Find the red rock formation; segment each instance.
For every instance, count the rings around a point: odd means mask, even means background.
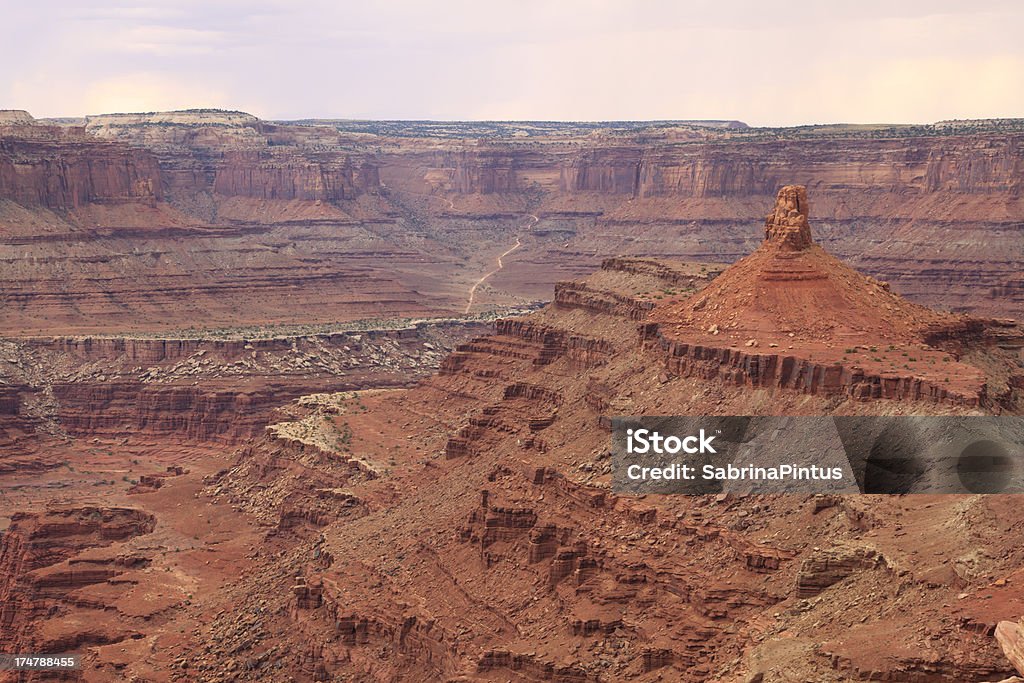
[[[309,382],[269,384],[250,390],[202,386],[165,386],[107,382],[102,384],[61,384],[53,386],[54,393],[59,403],[58,421],[69,434],[81,437],[104,437],[117,440],[128,428],[132,433],[173,436],[183,440],[232,442],[259,434],[271,412],[281,401],[307,393],[310,387]]]
[[[51,209],[67,210],[80,208],[88,205],[116,202],[138,202],[151,203],[163,199],[160,167],[155,157],[147,151],[99,141],[83,135],[65,135],[61,132],[54,132],[55,139],[21,139],[0,134],[0,199],[8,199],[27,207],[41,206]]]
[[[643,320],[649,311],[654,308],[654,303],[649,301],[638,301],[632,298],[607,292],[593,291],[583,284],[574,282],[560,282],[555,285],[555,304],[564,308],[575,308],[594,313],[604,313],[612,315],[623,313],[632,320]]]
[[[159,477],[148,459],[143,470],[148,492],[129,501],[151,506],[161,521],[82,504],[81,515],[36,512],[15,518],[0,548],[0,622],[17,634],[4,647],[85,647],[96,679],[266,679],[445,680],[518,677],[531,680],[757,680],[758,671],[785,670],[798,680],[964,681],[1005,674],[1008,667],[986,629],[1020,613],[1014,598],[1021,510],[1003,497],[943,499],[749,497],[621,497],[609,489],[608,417],[619,414],[823,414],[1021,412],[1019,375],[1010,327],[922,310],[838,263],[810,240],[799,190],[789,190],[769,223],[769,238],[756,254],[713,279],[678,264],[617,257],[583,281],[561,286],[555,304],[524,318],[499,320],[494,333],[461,345],[437,374],[409,390],[366,394],[344,406],[310,398],[269,411],[302,391],[338,388],[339,376],[327,374],[339,345],[368,364],[382,346],[423,346],[416,335],[314,335],[286,340],[60,339],[26,342],[4,370],[18,381],[0,391],[0,422],[20,443],[27,432],[63,423],[90,472],[52,474],[62,496],[83,496],[80,479],[127,465],[140,446],[113,443],[126,430],[150,440],[154,458],[188,458],[208,479]],[[216,227],[190,227],[168,239],[214,240],[204,259],[221,266],[223,243],[240,244],[245,260],[287,253],[309,237],[314,245],[293,263],[268,262],[230,285],[324,283],[324,300],[344,278],[306,257],[331,245],[370,244],[357,258],[378,259],[396,272],[424,257],[433,242],[470,248],[436,228],[437,211],[460,226],[486,215],[523,215],[523,196],[558,209],[577,235],[546,241],[585,241],[609,228],[618,248],[643,221],[666,220],[649,231],[665,244],[702,240],[703,229],[724,233],[740,224],[755,239],[763,194],[774,191],[785,166],[820,170],[824,185],[849,188],[815,200],[815,210],[913,214],[918,208],[890,207],[858,178],[941,204],[954,194],[949,179],[971,174],[940,161],[927,181],[915,171],[949,141],[859,141],[845,158],[820,141],[759,143],[763,166],[738,141],[667,145],[638,154],[634,144],[543,148],[417,153],[415,169],[395,142],[380,197],[358,191],[362,158],[334,148],[319,160],[305,142],[341,146],[336,134],[285,126],[273,131],[247,119],[222,132],[190,129],[173,124],[164,136],[130,126],[115,137],[158,148],[166,200],[202,216],[225,210]],[[337,202],[360,217],[356,225],[282,220],[285,228],[246,225],[255,204],[231,204],[212,189],[217,182],[236,199]],[[137,564],[139,593],[154,599],[177,576],[190,603],[131,618],[102,599]],[[963,185],[972,196],[1002,196],[1015,181],[994,182],[1016,150],[963,156],[986,171]],[[300,358],[287,373],[271,365],[230,375],[226,370],[254,354]],[[420,240],[404,266],[376,241],[391,231]],[[175,295],[216,298],[231,277],[216,284],[183,282]],[[153,572],[140,571],[179,543],[192,548]],[[118,255],[146,235],[137,227],[112,238]],[[239,449],[180,447],[181,436],[204,443],[244,440]],[[409,220],[416,233],[375,221],[390,211]],[[216,526],[234,515],[251,521],[253,530]],[[215,356],[218,378],[190,368]],[[348,281],[381,283],[362,265]],[[93,620],[80,629],[54,606]],[[1010,591],[998,591],[991,577],[1011,575]],[[144,258],[171,259],[164,241]],[[25,572],[26,558],[58,560]],[[739,239],[721,248],[738,255],[748,243]],[[157,531],[143,544],[130,539],[150,528]],[[436,184],[418,195],[417,175]],[[269,138],[292,150],[263,149]],[[435,286],[417,269],[416,286]],[[104,242],[88,231],[81,244]],[[654,210],[662,197],[674,208]]]
[[[905,573],[928,575],[942,557],[914,555],[900,535],[888,538],[891,511],[883,500],[737,498],[623,499],[607,490],[607,434],[596,427],[602,414],[700,411],[742,414],[749,411],[896,412],[900,402],[924,397],[897,389],[860,401],[844,390],[843,374],[816,360],[771,363],[791,353],[731,349],[700,356],[715,372],[695,372],[675,380],[660,368],[663,338],[642,335],[656,329],[676,332],[675,322],[659,315],[683,302],[722,316],[731,312],[725,304],[751,297],[737,287],[761,280],[760,274],[800,273],[816,267],[823,278],[785,277],[764,287],[820,287],[834,276],[842,293],[861,289],[887,306],[903,306],[880,285],[839,270],[813,246],[794,252],[769,239],[770,254],[812,253],[813,263],[773,263],[751,278],[727,271],[693,295],[657,303],[638,331],[631,302],[643,299],[636,279],[666,277],[652,284],[660,292],[674,270],[637,261],[629,271],[601,271],[573,289],[616,304],[595,310],[556,304],[527,318],[499,321],[493,334],[460,346],[435,378],[408,392],[382,399],[369,409],[367,454],[380,453],[380,416],[403,416],[400,435],[419,426],[424,441],[406,447],[408,468],[353,486],[367,505],[365,517],[319,527],[332,556],[348,559],[323,571],[325,589],[362,604],[303,611],[303,629],[342,628],[345,655],[322,656],[328,671],[368,671],[367,653],[405,623],[431,624],[431,634],[447,634],[429,649],[401,650],[436,677],[460,675],[472,663],[470,676],[504,671],[535,679],[594,676],[622,680],[657,671],[674,680],[696,681],[722,677],[745,651],[774,641],[764,624],[784,624],[816,642],[824,641],[821,630],[865,638],[892,619],[911,619],[906,604],[935,604]],[[958,675],[977,678],[1001,671],[994,648],[975,640],[961,649],[962,632],[953,629],[938,637],[937,662],[924,655],[879,662],[868,650],[823,643],[823,654],[802,653],[786,661],[808,680],[862,676],[912,680],[930,671],[950,682]],[[962,547],[970,542],[946,524],[956,505],[948,501],[915,517],[934,543]],[[949,323],[951,318],[910,308],[915,317],[899,329],[924,344],[925,331],[917,323]],[[965,407],[950,401],[914,403],[914,412],[946,414]],[[982,321],[958,354],[986,353]],[[960,333],[929,326],[932,344],[948,343]],[[570,352],[574,346],[600,356],[602,362],[583,364]],[[813,347],[802,334],[793,334],[794,359]],[[246,460],[220,479],[226,484],[245,478]],[[784,367],[792,382],[740,381],[744,377],[778,377]],[[883,590],[910,597],[886,602],[866,597]],[[837,314],[822,306],[810,312],[826,325]],[[390,658],[387,671],[404,671],[405,660]],[[369,584],[375,589],[356,598],[354,588]],[[874,311],[867,302],[859,311],[867,321]],[[353,554],[368,566],[353,571]],[[831,601],[813,600],[827,590]]]
[[[729,384],[794,389],[808,394],[845,395],[860,399],[883,398],[976,406],[989,400],[984,372],[955,360],[943,346],[933,346],[944,334],[940,331],[991,327],[991,323],[936,312],[908,302],[892,293],[887,285],[861,275],[813,244],[806,213],[808,205],[805,187],[787,186],[779,191],[774,212],[767,218],[764,243],[754,253],[730,267],[697,296],[658,304],[647,318],[651,321],[640,328],[644,341],[663,356],[667,370],[676,375],[718,379]],[[800,355],[781,351],[799,345]]]
[[[305,399],[283,409],[288,419],[245,448],[188,503],[224,514],[231,505],[257,520],[264,536],[238,563],[246,569],[180,616],[167,614],[175,629],[201,613],[206,620],[181,647],[192,679],[230,675],[229,657],[254,676],[273,677],[277,660],[299,681],[368,676],[406,680],[516,676],[537,680],[629,680],[655,676],[694,683],[734,674],[743,680],[748,660],[795,671],[804,680],[866,676],[908,681],[933,673],[939,681],[976,680],[1001,671],[999,651],[984,633],[966,632],[935,612],[939,604],[957,605],[964,584],[925,582],[946,557],[962,557],[979,530],[997,540],[1019,521],[1011,508],[969,510],[960,499],[910,507],[877,496],[867,500],[750,497],[619,497],[608,489],[607,433],[598,428],[601,415],[625,413],[811,411],[818,412],[895,412],[901,404],[884,396],[872,401],[798,393],[792,387],[754,388],[723,383],[722,377],[673,379],[662,369],[656,347],[644,348],[628,305],[597,312],[553,306],[525,318],[499,321],[494,334],[463,345],[438,375],[407,391],[370,394],[343,406]],[[598,296],[624,302],[668,287],[673,268],[636,262],[629,272],[600,270],[584,284]],[[927,649],[899,647],[900,637],[922,623],[937,624]],[[821,650],[778,650],[776,634],[785,630]],[[172,495],[179,483],[169,481],[157,491],[131,499],[140,503]],[[78,578],[102,582],[110,567],[88,565]],[[961,348],[964,358],[980,351],[984,325]],[[920,403],[914,412],[955,412],[953,405]],[[462,445],[464,457],[443,458],[445,445]],[[51,575],[56,583],[78,580],[59,567]],[[322,439],[321,429],[349,435],[342,440]],[[690,297],[705,297],[727,272]],[[95,345],[87,352],[103,359],[109,349]],[[72,344],[60,353],[86,353],[82,344]],[[573,348],[602,362],[582,363]],[[903,525],[915,531],[911,540],[896,532]]]
[[[818,552],[805,559],[801,565],[797,580],[796,597],[805,598],[816,596],[829,587],[850,576],[856,572],[879,568],[887,568],[886,560],[871,548],[844,547],[834,547],[827,550]]]
[[[918,377],[890,372],[872,374],[861,368],[847,366],[840,363],[817,363],[791,355],[743,352],[737,349],[698,345],[666,340],[655,325],[642,327],[645,345],[663,357],[666,369],[674,376],[716,379],[726,384],[755,387],[786,389],[808,394],[826,396],[848,396],[860,400],[881,399],[919,401],[971,407],[977,406],[989,398],[984,384],[976,384],[969,391],[961,392]]]
[[[778,242],[785,250],[798,251],[811,247],[812,241],[808,218],[809,208],[806,190],[803,186],[790,185],[781,188],[778,192],[773,212],[767,217],[765,227],[765,239]]]
[[[484,653],[478,664],[477,670],[482,674],[497,669],[504,669],[515,672],[529,680],[544,681],[551,681],[555,683],[588,683],[600,680],[596,674],[589,675],[579,667],[572,665],[565,665],[559,666],[552,662],[539,661],[535,655],[524,653],[513,653],[506,650],[492,650]]]
[[[1008,621],[1002,621],[996,626],[995,636],[1007,658],[1011,662],[1018,672],[1024,675],[1024,632],[1020,623]]]
[[[220,161],[213,180],[212,192],[225,197],[241,197],[274,200],[309,200],[334,202],[354,199],[361,194],[378,191],[380,183],[377,169],[366,160],[355,162],[350,156],[322,161],[307,159],[294,155],[273,154],[269,151],[256,152],[230,152]]]
[[[0,539],[0,650],[7,652],[49,652],[48,647],[54,647],[53,652],[63,652],[76,647],[81,643],[44,643],[37,631],[38,625],[57,605],[62,596],[84,586],[105,582],[126,571],[132,561],[127,558],[96,559],[83,564],[70,563],[78,554],[91,548],[104,547],[135,536],[152,532],[156,523],[155,517],[137,509],[90,507],[54,507],[41,513],[17,512],[11,516],[11,524]]]
[[[10,200],[0,208],[0,261],[12,264],[0,327],[14,332],[180,328],[199,318],[221,327],[270,321],[293,324],[373,317],[378,311],[401,317],[463,310],[465,289],[445,284],[465,277],[463,253],[514,242],[526,215],[538,214],[539,223],[486,295],[486,303],[547,296],[554,281],[581,274],[581,257],[595,264],[604,255],[631,253],[729,262],[747,252],[758,236],[749,223],[783,182],[810,182],[820,193],[813,216],[825,228],[818,241],[915,300],[951,308],[1014,314],[1024,295],[1015,260],[1022,157],[1019,132],[979,124],[969,136],[944,127],[879,131],[873,140],[855,131],[815,134],[690,127],[667,138],[650,131],[575,139],[565,133],[524,141],[492,140],[471,144],[432,137],[415,123],[398,139],[355,138],[332,126],[272,124],[238,112],[181,112],[91,117],[86,128],[37,125],[19,115],[0,126],[0,200]],[[953,251],[941,248],[951,233],[972,235]],[[317,300],[294,298],[315,287]],[[35,260],[25,269],[26,246]]]

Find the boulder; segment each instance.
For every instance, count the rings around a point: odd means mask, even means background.
[[[1021,622],[1003,621],[998,623],[995,632],[995,636],[1006,656],[1020,674],[1024,674],[1024,629]]]

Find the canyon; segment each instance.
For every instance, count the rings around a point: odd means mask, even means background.
[[[939,683],[1009,680],[1020,664],[1024,518],[1012,495],[622,496],[611,490],[610,428],[615,415],[1024,415],[1024,302],[1021,121],[944,122],[929,126],[754,128],[728,121],[595,124],[267,121],[240,112],[193,110],[47,121],[22,113],[0,114],[0,652],[81,651],[80,680],[723,681],[727,683],[874,680]]]
[[[752,129],[738,124],[660,123],[598,127],[462,124],[359,125],[341,121],[269,122],[241,112],[198,110],[161,114],[92,116],[79,121],[36,121],[26,113],[0,119],[0,263],[6,276],[0,331],[18,335],[182,330],[200,321],[203,327],[320,323],[377,318],[460,314],[466,306],[519,305],[548,298],[555,282],[582,276],[613,255],[729,263],[752,250],[760,238],[754,225],[780,185],[803,183],[818,196],[812,217],[822,246],[916,302],[958,311],[1010,316],[1021,306],[1022,122],[1013,120],[919,126]],[[469,290],[518,239],[521,245],[469,303]]]
[[[882,287],[807,243],[770,234],[753,255],[718,274],[699,265],[617,257],[583,280],[560,283],[553,304],[529,315],[497,321],[494,331],[458,346],[436,373],[410,390],[310,397],[293,404],[288,417],[238,453],[236,462],[207,480],[203,493],[220,509],[237,507],[258,519],[273,539],[291,538],[291,548],[223,598],[276,636],[254,641],[220,619],[201,629],[187,656],[202,676],[228,676],[220,661],[241,644],[251,668],[234,674],[244,680],[277,675],[281,638],[293,639],[290,671],[316,681],[348,676],[389,680],[642,680],[715,681],[785,680],[996,681],[1015,671],[993,635],[998,624],[1020,611],[1020,549],[1013,536],[1024,522],[1008,496],[619,496],[610,489],[609,418],[615,414],[1020,415],[1021,329],[1011,333],[997,321],[937,312],[872,292]],[[844,336],[844,307],[767,309],[758,327],[763,346],[746,346],[747,328],[731,339],[727,319],[700,373],[681,370],[660,344],[650,344],[651,327],[700,333],[704,325],[686,316],[704,298],[703,310],[756,298],[751,281],[788,300],[823,281],[833,296],[852,296],[880,319],[889,306],[900,307],[904,325],[883,340],[955,355],[963,373],[980,372],[994,396],[858,391],[858,383],[776,384],[733,372],[732,353],[787,358],[798,366]],[[768,277],[760,262],[795,254],[818,264],[818,279]],[[944,351],[938,329],[972,322],[1000,333]],[[786,315],[813,312],[817,327],[794,327]],[[794,348],[775,351],[765,342],[781,330]],[[887,377],[908,371],[894,364],[878,371]],[[787,197],[803,188],[783,188],[779,201],[784,210]],[[806,227],[806,212],[792,220]]]

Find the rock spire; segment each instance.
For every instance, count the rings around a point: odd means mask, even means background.
[[[785,249],[795,251],[806,249],[813,243],[807,216],[808,206],[806,187],[798,185],[786,185],[778,191],[775,206],[772,213],[767,216],[765,227],[765,240],[780,243]]]

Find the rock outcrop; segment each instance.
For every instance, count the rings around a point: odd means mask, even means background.
[[[816,551],[801,564],[797,580],[796,596],[800,598],[814,597],[824,590],[857,572],[888,567],[885,558],[872,548],[858,547],[836,547]]]
[[[16,512],[11,516],[10,525],[0,538],[0,649],[6,652],[40,651],[67,651],[83,645],[121,640],[123,629],[106,632],[86,626],[78,633],[70,623],[71,631],[60,640],[48,642],[40,625],[60,612],[62,599],[84,587],[109,582],[144,560],[121,554],[88,556],[98,548],[108,548],[133,537],[151,533],[155,527],[155,517],[139,509],[115,507],[83,506],[52,506],[41,512]],[[81,559],[83,552],[89,559]]]
[[[995,636],[1007,658],[1020,674],[1024,675],[1024,628],[1020,622],[1002,621],[996,626]]]
[[[786,250],[799,251],[808,248],[813,243],[808,219],[809,209],[806,188],[802,186],[788,185],[779,190],[773,212],[767,217],[765,227],[765,239],[777,242]]]
[[[95,140],[83,134],[67,135],[61,130],[51,139],[41,139],[38,134],[28,137],[7,137],[0,128],[0,199],[6,199],[28,208],[40,207],[65,211],[83,208],[93,204],[128,203],[154,204],[163,198],[162,172],[155,156],[148,151]]]
[[[30,113],[24,110],[4,109],[0,111],[0,125],[30,125],[35,123],[35,120]]]
[[[663,357],[666,369],[675,376],[717,378],[725,383],[758,387],[794,389],[808,394],[843,395],[862,400],[880,398],[941,403],[972,408],[991,400],[984,371],[961,362],[944,337],[962,337],[965,329],[996,329],[999,324],[930,310],[899,297],[885,284],[857,272],[813,243],[807,215],[808,201],[805,187],[788,185],[779,191],[773,212],[767,219],[764,242],[755,252],[727,269],[696,296],[659,303],[649,313],[640,329],[644,344]],[[974,331],[969,335],[979,340],[984,335]]]

